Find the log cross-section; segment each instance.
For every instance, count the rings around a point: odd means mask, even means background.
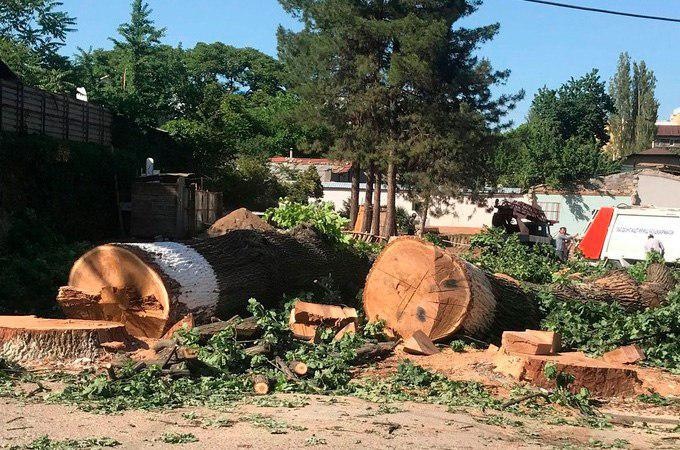
[[[484,331],[494,319],[495,301],[491,285],[482,271],[442,249],[423,240],[410,237],[401,237],[388,244],[373,265],[366,282],[363,299],[365,311],[370,320],[384,320],[390,329],[403,337],[410,337],[419,329],[433,340],[444,338],[465,327],[474,335]]]
[[[288,233],[254,230],[233,230],[222,236],[188,242],[120,243],[97,246],[77,260],[70,273],[68,286],[61,289],[57,300],[69,318],[110,320],[124,323],[132,336],[159,338],[180,319],[191,313],[197,324],[206,323],[213,317],[227,319],[244,311],[251,297],[266,305],[274,305],[284,293],[296,294],[301,291],[316,288],[315,281],[330,275],[346,301],[351,302],[362,285],[368,269],[368,259],[324,240],[311,229],[300,228]]]

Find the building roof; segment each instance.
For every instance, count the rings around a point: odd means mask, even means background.
[[[663,124],[661,125],[657,125],[657,137],[680,137],[680,125]]]
[[[635,153],[635,155],[672,155],[680,157],[680,153],[677,151],[670,147],[655,147]]]
[[[338,160],[334,160],[327,158],[292,158],[284,156],[276,156],[270,158],[270,162],[274,164],[306,165],[307,166],[329,166],[333,173],[345,173],[352,169],[352,163]]]

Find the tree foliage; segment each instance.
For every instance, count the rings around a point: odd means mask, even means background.
[[[59,92],[72,89],[74,86],[71,77],[69,60],[57,52],[65,43],[67,34],[75,29],[76,19],[61,9],[63,3],[55,0],[5,0],[0,3],[0,58],[6,63],[28,84]]]
[[[281,60],[286,65],[292,89],[305,100],[308,108],[312,105],[310,119],[325,121],[332,132],[334,153],[346,159],[375,166],[387,175],[388,192],[387,213],[388,234],[392,234],[396,215],[394,196],[397,181],[408,186],[414,197],[426,203],[433,197],[442,199],[465,188],[476,188],[483,182],[491,149],[490,131],[521,95],[493,97],[490,87],[505,80],[510,72],[494,70],[488,60],[478,58],[475,53],[479,46],[493,38],[499,29],[497,24],[470,29],[456,27],[458,21],[474,12],[480,1],[458,1],[390,2],[281,0],[285,9],[303,21],[304,29],[298,32],[279,30],[279,49]]]
[[[612,138],[611,143],[607,147],[608,153],[615,159],[646,149],[650,146],[655,136],[659,104],[655,97],[656,79],[653,72],[647,68],[644,61],[631,63],[630,56],[626,52],[620,54],[616,73],[610,82],[610,94],[614,103],[614,109],[609,118],[609,127]]]
[[[534,97],[526,122],[503,136],[495,158],[495,166],[499,171],[499,183],[506,185],[515,185],[526,188],[539,183],[545,183],[556,187],[608,173],[616,167],[601,151],[602,146],[608,141],[607,120],[613,108],[612,100],[605,91],[605,84],[600,79],[596,69],[580,78],[573,78],[557,89],[542,88]]]

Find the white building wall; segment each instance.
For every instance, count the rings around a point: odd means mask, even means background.
[[[641,206],[650,206],[663,207],[680,208],[680,177],[671,177],[665,174],[647,174],[641,173],[638,177],[638,194]]]
[[[537,201],[544,210],[548,210],[547,204],[555,204],[559,205],[559,212],[558,221],[551,229],[552,235],[556,234],[558,228],[563,226],[567,228],[568,233],[583,235],[595,211],[604,206],[615,206],[620,204],[631,205],[631,200],[630,196],[622,196],[590,195],[586,196],[576,195],[554,194],[536,194]]]
[[[528,201],[528,197],[523,194],[514,193],[501,194],[485,198],[479,201],[474,201],[469,198],[464,198],[454,201],[445,209],[446,214],[436,217],[431,213],[428,218],[427,227],[448,227],[481,228],[485,226],[491,226],[491,220],[494,210],[493,206],[497,198],[500,202],[505,199],[512,200]],[[349,201],[351,190],[351,183],[330,182],[332,183],[322,183],[324,190],[323,201],[333,203],[336,210],[343,210],[343,202]],[[404,195],[397,193],[396,206],[403,208],[409,213],[416,212],[412,203]],[[385,186],[381,192],[381,205],[385,206],[387,198]],[[360,200],[362,203],[365,196],[365,184],[360,184]],[[434,211],[435,207],[430,210]]]

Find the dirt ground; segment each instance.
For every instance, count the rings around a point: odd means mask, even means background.
[[[521,416],[474,410],[447,411],[445,407],[427,404],[405,403],[382,405],[348,397],[304,396],[287,394],[259,398],[228,408],[187,408],[158,412],[133,411],[112,415],[99,415],[82,411],[70,406],[20,402],[15,399],[0,398],[0,448],[25,445],[44,434],[53,440],[111,437],[123,444],[115,448],[135,449],[140,448],[303,448],[315,446],[333,448],[484,448],[643,448],[668,449],[680,447],[680,433],[672,431],[673,425],[658,423],[619,425],[606,429],[597,429],[548,424]],[[185,444],[164,443],[161,437],[166,433],[192,433],[199,441]]]

